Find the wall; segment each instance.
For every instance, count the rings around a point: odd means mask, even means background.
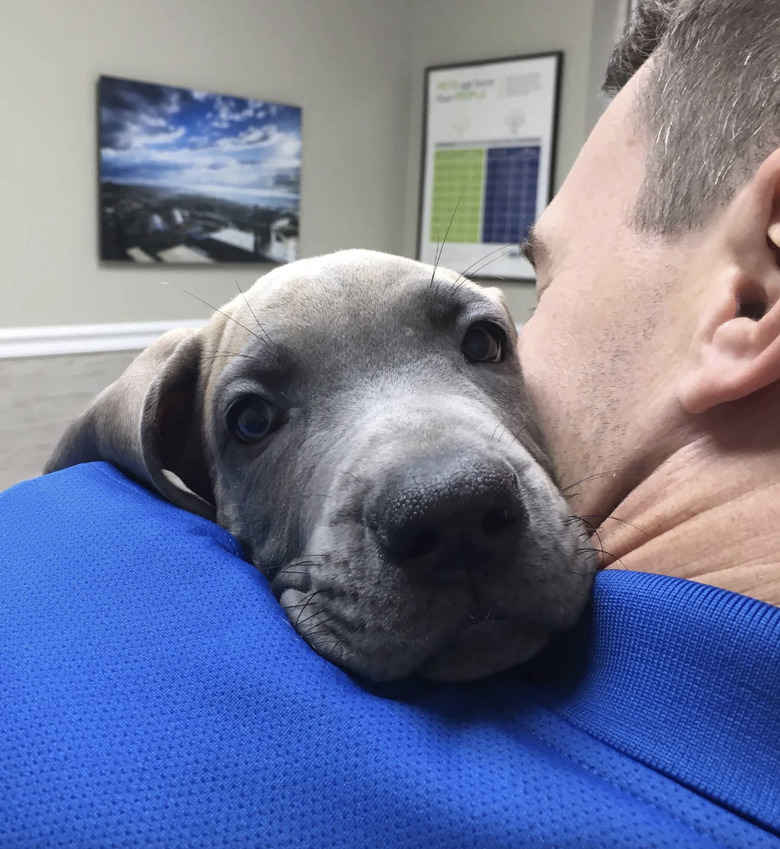
[[[606,94],[601,93],[600,88],[604,80],[608,63],[614,47],[628,21],[631,10],[636,4],[637,0],[593,0],[594,7],[591,33],[590,54],[589,91],[595,93],[587,99],[586,130],[590,132],[611,100]]]
[[[174,288],[158,285],[165,278],[217,304],[233,296],[236,282],[245,287],[264,271],[264,267],[179,268],[101,267],[97,260],[97,184],[95,138],[95,84],[102,73],[297,104],[304,109],[302,226],[301,251],[305,256],[354,245],[415,255],[425,66],[553,50],[565,51],[556,181],[561,184],[600,106],[594,102],[600,70],[590,62],[591,43],[600,45],[599,66],[611,40],[602,31],[623,0],[296,0],[67,0],[29,0],[5,4],[0,32],[0,101],[4,105],[0,152],[0,328],[205,318],[211,310]],[[133,354],[125,353],[0,360],[0,488],[37,472],[66,423],[100,389],[117,377]],[[516,319],[524,321],[534,300],[532,285],[511,283],[504,286]]]
[[[0,359],[0,393],[4,402],[0,405],[0,491],[22,480],[39,474],[69,422],[80,414],[96,394],[118,377],[138,352],[123,351],[71,356]]]
[[[0,327],[204,317],[209,310],[177,290],[157,285],[163,277],[216,303],[235,292],[235,278],[245,287],[268,268],[238,266],[226,268],[101,267],[97,260],[95,84],[100,72],[298,104],[304,108],[304,137],[301,253],[306,256],[354,245],[415,255],[424,69],[430,65],[559,49],[565,52],[556,185],[563,181],[599,105],[588,63],[592,41],[603,28],[599,7],[619,0],[357,0],[189,0],[186,4],[173,0],[28,0],[5,5],[0,36],[0,96],[4,105],[4,131],[0,136],[0,298]],[[525,319],[534,297],[529,285],[509,284],[505,288],[519,320]]]
[[[416,244],[417,202],[419,186],[421,153],[424,69],[429,66],[558,50],[565,51],[555,183],[559,187],[585,139],[589,100],[598,96],[597,88],[589,80],[589,62],[594,0],[547,0],[543,2],[503,0],[422,0],[412,5],[413,31],[411,115],[409,138],[404,251],[413,256]],[[533,286],[529,284],[502,284],[517,322],[526,320],[535,302]]]
[[[242,287],[255,279],[264,268],[99,267],[97,259],[97,196],[95,118],[96,80],[103,73],[295,104],[303,107],[303,178],[301,252],[306,256],[353,245],[399,252],[403,242],[405,183],[397,177],[406,171],[411,75],[411,0],[156,0],[27,0],[5,3],[0,28],[0,101],[3,105],[3,131],[0,136],[0,327],[190,318],[206,315],[208,310],[179,291],[158,285],[161,278],[197,290],[206,298],[224,302],[235,293],[234,272]]]

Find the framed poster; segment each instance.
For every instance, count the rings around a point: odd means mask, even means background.
[[[301,157],[301,109],[295,106],[112,77],[102,76],[98,83],[100,260],[140,263],[165,262],[182,264],[288,262],[298,258]]]
[[[432,265],[438,257],[440,264],[473,276],[517,280],[534,280],[533,268],[520,254],[519,245],[549,200],[552,191],[562,53],[556,52],[514,58],[426,68],[424,131],[417,258]]]

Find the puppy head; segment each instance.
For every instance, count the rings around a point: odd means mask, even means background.
[[[514,327],[497,290],[481,289],[452,272],[373,252],[349,251],[281,267],[225,307],[201,333],[164,339],[146,353],[78,421],[48,470],[100,455],[151,483],[169,500],[216,520],[240,540],[249,559],[264,572],[294,625],[319,653],[352,671],[379,681],[414,674],[449,680],[475,679],[525,660],[539,650],[553,630],[573,625],[587,598],[595,562],[580,524],[572,520],[554,484],[523,386]]]

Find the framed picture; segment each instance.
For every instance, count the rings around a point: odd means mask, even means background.
[[[551,197],[553,179],[562,53],[556,52],[515,58],[427,68],[426,72],[424,132],[418,239],[418,258],[427,263],[439,263],[473,276],[515,280],[534,280],[533,268],[520,256],[519,245]]]
[[[301,109],[295,106],[103,76],[98,85],[99,129],[99,180],[100,260],[145,263],[286,263],[298,257],[301,162]]]

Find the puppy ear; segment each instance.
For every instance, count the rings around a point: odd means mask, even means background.
[[[105,389],[69,427],[58,444],[43,472],[48,473],[81,463],[102,460],[111,462],[134,478],[158,491],[164,498],[178,506],[210,519],[216,515],[200,433],[199,411],[196,393],[202,344],[200,332],[189,329],[177,329],[167,333],[136,358],[118,380]]]

